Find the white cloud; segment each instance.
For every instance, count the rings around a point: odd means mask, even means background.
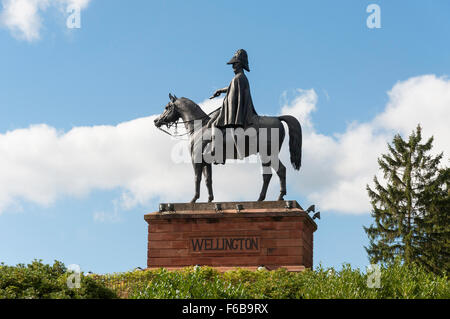
[[[2,25],[9,29],[15,37],[28,41],[34,41],[40,39],[40,33],[43,26],[42,19],[42,13],[46,11],[49,7],[56,7],[61,10],[71,5],[75,5],[83,9],[87,7],[90,1],[91,0],[2,0],[2,5],[3,9],[0,13],[0,25]]]
[[[424,134],[435,135],[435,149],[439,149],[446,152],[447,158],[450,154],[450,125],[448,124],[450,120],[450,80],[444,77],[440,78],[433,75],[426,75],[412,78],[406,81],[397,83],[389,93],[390,100],[385,111],[374,120],[374,126],[401,132],[402,134],[409,135],[415,126],[414,123],[422,123],[424,130]]]
[[[366,184],[371,184],[374,175],[378,173],[377,158],[387,151],[386,143],[391,141],[394,134],[399,133],[406,137],[416,128],[417,124],[421,124],[423,128],[424,138],[435,136],[434,149],[436,153],[444,151],[446,160],[450,153],[450,127],[448,123],[450,116],[450,81],[446,78],[439,78],[433,75],[426,75],[412,78],[396,84],[389,93],[389,101],[385,110],[370,122],[351,124],[344,133],[328,136],[318,133],[311,124],[311,114],[314,110],[317,96],[313,90],[305,91],[300,91],[300,96],[293,100],[292,104],[284,107],[283,112],[297,116],[304,125],[304,157],[302,170],[298,178],[292,178],[296,172],[290,172],[291,183],[295,185],[301,194],[306,194],[309,200],[318,204],[322,209],[350,213],[362,213],[370,211],[369,199],[365,188]]]
[[[127,208],[144,205],[154,198],[163,202],[188,201],[193,196],[194,180],[192,165],[188,163],[175,164],[171,159],[176,146],[187,147],[187,143],[172,139],[155,128],[153,121],[157,115],[126,122],[113,126],[76,127],[67,132],[60,132],[46,124],[37,125],[0,134],[0,213],[24,200],[42,205],[50,205],[63,196],[84,196],[95,190],[121,189],[120,206]],[[365,187],[378,171],[377,158],[386,151],[386,143],[392,139],[393,134],[399,131],[407,136],[419,122],[423,125],[425,137],[435,135],[435,150],[445,151],[447,159],[450,153],[448,120],[450,116],[450,80],[433,76],[421,76],[397,83],[389,93],[390,100],[385,110],[370,122],[351,124],[344,133],[329,136],[318,133],[313,124],[313,115],[318,99],[315,90],[299,90],[293,98],[282,107],[281,113],[297,116],[303,126],[303,163],[300,172],[294,171],[289,163],[287,139],[282,149],[282,159],[288,168],[288,198],[295,198],[300,195],[317,204],[320,209],[348,213],[367,213],[370,209]],[[216,200],[254,200],[258,197],[262,181],[260,165],[248,163],[213,166],[214,189]],[[276,199],[279,185],[276,174],[272,180],[268,199]],[[220,98],[202,103],[203,109],[208,112],[219,106]],[[93,215],[96,221],[105,221],[112,216],[99,212]],[[203,181],[201,201],[207,198]]]

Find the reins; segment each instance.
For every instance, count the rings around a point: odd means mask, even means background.
[[[213,111],[199,118],[191,120],[185,121],[178,121],[171,123],[165,124],[168,129],[173,126],[175,126],[175,131],[177,131],[177,128],[178,124],[186,124],[190,123],[207,118],[212,114],[221,108],[221,106]],[[194,131],[194,129],[193,129],[182,134],[176,134],[171,133],[166,130],[162,129],[161,127],[157,127],[158,129],[172,137],[176,138],[183,137],[187,135],[191,135]]]

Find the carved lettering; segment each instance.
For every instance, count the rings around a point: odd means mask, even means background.
[[[190,238],[190,250],[193,252],[221,251],[240,252],[255,252],[259,251],[260,247],[260,237],[248,237],[244,238],[240,237],[216,237],[214,238]]]

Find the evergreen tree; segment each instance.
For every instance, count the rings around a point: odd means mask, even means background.
[[[436,273],[441,273],[445,271],[450,274],[450,168],[442,168],[438,173],[435,179],[426,185],[419,195],[418,203],[422,207],[424,216],[416,220],[419,230],[417,241],[419,250],[418,261],[432,271]]]
[[[389,153],[382,155],[378,162],[387,186],[382,185],[375,175],[374,182],[375,188],[366,187],[372,204],[372,216],[376,222],[369,227],[363,227],[370,240],[369,247],[365,247],[372,263],[390,263],[399,258],[406,263],[420,263],[433,272],[449,271],[449,238],[450,234],[449,215],[450,199],[449,201],[450,172],[448,168],[439,168],[443,153],[433,156],[428,153],[432,149],[433,137],[422,144],[421,128],[419,125],[406,142],[399,134],[394,137],[392,144],[388,144]]]

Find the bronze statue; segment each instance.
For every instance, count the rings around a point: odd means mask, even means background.
[[[257,116],[257,114],[254,108],[250,92],[249,81],[244,73],[244,69],[250,72],[247,53],[244,49],[239,49],[235,54],[231,60],[226,64],[232,64],[235,76],[228,87],[216,91],[211,98],[212,99],[219,96],[223,93],[226,93],[222,107],[216,119],[214,119],[213,125],[220,128],[234,127],[245,127],[252,124],[253,118]]]
[[[229,135],[233,137],[235,141],[236,149],[238,153],[238,158],[242,159],[243,157],[240,150],[237,146],[234,129],[240,127],[245,128],[252,124],[257,114],[254,108],[250,92],[249,82],[244,72],[244,69],[250,72],[247,53],[244,49],[239,49],[227,64],[231,64],[235,75],[228,87],[222,89],[216,90],[210,99],[220,96],[222,93],[226,93],[221,109],[216,116],[211,119],[211,126],[221,129],[223,135],[223,130],[227,128],[231,128]],[[215,158],[213,164],[225,164],[226,157]],[[212,154],[215,155],[215,138],[212,138],[211,144]]]
[[[247,53],[242,49],[237,51],[235,55],[228,64],[232,64],[235,75],[228,88],[217,90],[211,98],[218,97],[222,92],[226,94],[222,107],[207,115],[196,103],[186,98],[178,98],[169,94],[170,101],[166,106],[164,111],[154,122],[156,127],[161,128],[162,124],[168,127],[174,124],[180,123],[184,124],[190,139],[191,158],[195,175],[195,195],[191,202],[196,202],[200,196],[200,185],[202,174],[205,176],[209,203],[214,200],[212,185],[212,169],[211,164],[229,159],[241,159],[257,153],[262,163],[263,173],[263,185],[258,201],[263,201],[266,197],[268,186],[272,176],[272,168],[280,178],[280,194],[277,200],[282,200],[286,194],[286,169],[279,159],[279,152],[285,137],[285,131],[282,121],[288,125],[290,137],[289,147],[291,163],[296,170],[300,170],[301,162],[302,132],[300,124],[295,117],[287,115],[276,117],[258,116],[254,109],[251,98],[249,84],[243,70],[249,71]],[[226,152],[222,152],[225,148]]]

